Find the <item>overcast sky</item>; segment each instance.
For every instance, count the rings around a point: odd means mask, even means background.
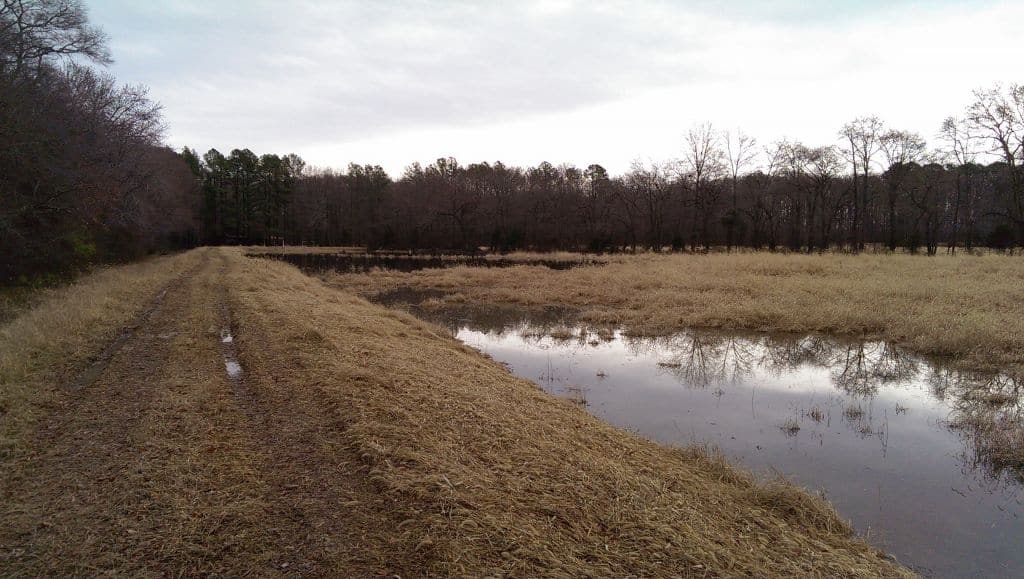
[[[741,128],[765,143],[786,136],[813,145],[833,143],[840,125],[858,115],[877,114],[894,127],[915,130],[931,140],[944,116],[961,113],[976,87],[1024,80],[1019,61],[1024,25],[1024,2],[928,1],[753,0],[733,2],[634,2],[553,0],[513,2],[170,0],[86,0],[93,21],[108,31],[116,63],[110,68],[122,82],[146,84],[164,108],[170,145],[227,151],[245,146],[258,153],[298,153],[313,165],[343,168],[350,162],[381,164],[395,176],[410,162],[454,156],[464,163],[487,160],[526,165],[546,161],[584,166],[597,162],[618,174],[635,159],[659,161],[679,157],[683,134],[695,123],[709,121],[719,128]]]

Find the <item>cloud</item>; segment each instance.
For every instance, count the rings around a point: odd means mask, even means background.
[[[671,157],[688,125],[707,119],[728,126],[739,124],[765,141],[785,135],[828,143],[844,120],[862,113],[879,113],[898,125],[932,134],[943,116],[959,111],[973,87],[1005,79],[1005,55],[1016,49],[1024,10],[1012,4],[829,2],[641,2],[549,0],[519,3],[396,1],[366,2],[192,2],[142,3],[114,0],[93,3],[94,19],[112,35],[119,79],[150,84],[152,95],[164,103],[173,144],[227,148],[246,146],[258,151],[299,152],[316,164],[342,166],[351,160],[381,162],[392,172],[409,162],[451,154],[470,160],[599,162],[620,170],[635,156]]]

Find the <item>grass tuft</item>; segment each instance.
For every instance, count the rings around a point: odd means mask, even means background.
[[[780,424],[780,429],[788,436],[795,436],[801,429],[801,428],[797,420],[792,418],[788,418],[781,426]]]

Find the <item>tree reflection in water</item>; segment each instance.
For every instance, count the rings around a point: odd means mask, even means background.
[[[739,335],[713,331],[689,331],[662,338],[630,338],[627,345],[634,354],[657,353],[662,361],[659,365],[682,384],[692,388],[722,387],[751,376],[757,369],[777,376],[807,366],[829,369],[832,386],[840,392],[864,402],[843,409],[843,422],[860,436],[877,436],[882,442],[884,451],[887,434],[887,416],[873,417],[871,401],[884,386],[900,387],[911,380],[923,379],[936,399],[946,402],[951,410],[944,425],[960,434],[965,444],[963,458],[966,468],[983,473],[990,480],[1024,483],[1024,404],[1021,397],[1022,381],[1016,376],[962,371],[934,361],[927,362],[887,342],[845,342],[823,336],[792,337]]]
[[[1024,407],[1021,396],[1021,379],[1004,374],[985,374],[959,371],[943,361],[925,360],[886,342],[842,340],[822,335],[801,336],[692,330],[663,337],[637,337],[579,325],[574,311],[552,308],[533,310],[511,307],[482,308],[451,304],[433,310],[411,305],[433,296],[396,294],[381,301],[408,309],[414,314],[448,328],[455,336],[462,328],[499,335],[513,334],[532,344],[546,347],[552,332],[567,333],[554,343],[574,348],[602,347],[612,334],[634,355],[655,356],[662,371],[690,389],[725,388],[761,372],[777,377],[807,367],[826,369],[837,393],[854,399],[840,410],[843,424],[862,437],[878,436],[885,450],[888,414],[875,415],[872,402],[884,387],[904,388],[916,380],[927,385],[930,394],[951,409],[943,426],[957,433],[964,444],[962,460],[965,469],[978,472],[995,482],[1024,483]],[[586,400],[581,391],[574,398]],[[908,411],[897,407],[895,413]]]
[[[928,373],[927,382],[934,396],[949,403],[952,409],[945,426],[959,433],[965,441],[964,461],[971,470],[984,472],[989,480],[1007,482],[1024,483],[1024,403],[1021,396],[1022,381],[1020,377],[1003,374],[988,374],[973,372],[960,372],[936,366]]]
[[[692,330],[661,338],[627,338],[627,344],[634,354],[657,352],[662,360],[660,365],[689,386],[702,388],[734,382],[752,375],[756,369],[776,375],[797,370],[802,366],[814,366],[831,370],[832,385],[842,392],[853,395],[872,396],[885,384],[903,382],[918,376],[920,366],[917,358],[886,342],[840,342],[821,336],[809,336],[797,338],[765,335],[760,336]]]

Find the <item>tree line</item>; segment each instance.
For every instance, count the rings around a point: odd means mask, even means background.
[[[141,86],[123,86],[101,68],[112,61],[104,32],[91,24],[79,0],[0,0],[0,256],[0,283],[73,268],[97,261],[130,258],[156,250],[206,244],[364,245],[370,248],[633,251],[640,249],[706,251],[714,247],[799,251],[887,249],[935,252],[984,247],[1007,249],[1024,245],[1024,85],[977,90],[963,112],[940,123],[932,146],[919,134],[888,126],[875,116],[858,117],[837,130],[835,142],[811,145],[786,139],[763,146],[740,131],[718,131],[708,123],[692,127],[682,138],[679,159],[636,164],[616,177],[597,164],[518,167],[499,162],[464,164],[446,157],[425,166],[414,163],[395,179],[377,165],[351,165],[344,171],[310,168],[297,155],[256,154],[247,149],[174,152],[162,143],[164,128],[160,108]]]
[[[708,123],[692,127],[683,139],[680,159],[660,163],[636,163],[623,175],[613,176],[597,163],[584,168],[546,163],[524,168],[496,162],[464,165],[449,157],[424,166],[414,162],[395,180],[378,165],[350,165],[345,172],[308,168],[295,155],[258,157],[246,149],[225,157],[214,149],[200,159],[193,150],[184,151],[205,191],[205,240],[211,243],[257,243],[331,245],[361,244],[372,248],[633,251],[640,249],[706,251],[716,246],[811,252],[838,249],[859,252],[869,247],[934,253],[984,247],[1007,249],[1024,245],[1024,86],[978,90],[962,115],[941,122],[934,147],[917,133],[889,127],[875,116],[856,118],[839,129],[835,143],[816,146],[785,139],[763,147],[740,131],[718,131]]]
[[[199,236],[195,179],[180,155],[160,143],[164,129],[158,105],[148,98],[145,87],[119,85],[112,76],[96,68],[112,62],[104,32],[89,24],[86,11],[79,2],[70,0],[0,0],[0,256],[0,283],[64,270],[99,260],[129,258],[157,248],[193,245]]]

